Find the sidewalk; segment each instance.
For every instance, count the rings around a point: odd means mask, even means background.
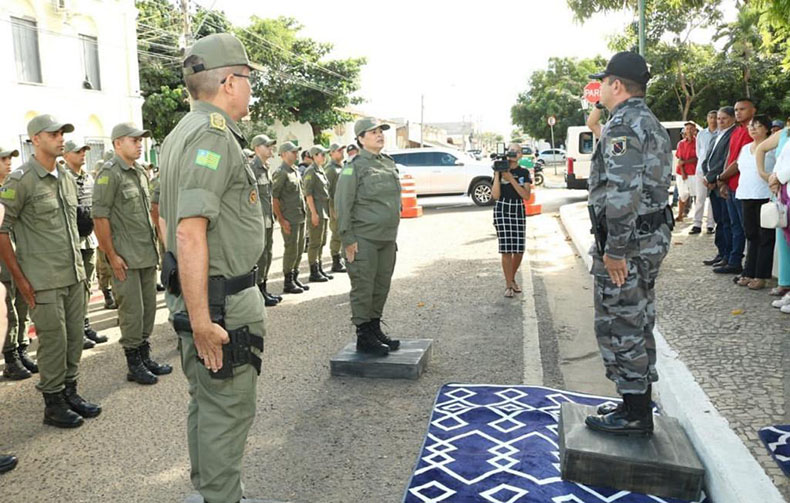
[[[664,411],[680,420],[705,465],[709,492],[714,502],[781,501],[790,497],[790,480],[782,473],[758,438],[757,431],[762,427],[789,422],[785,396],[790,388],[790,372],[783,368],[790,353],[787,335],[790,318],[771,307],[767,290],[756,292],[734,285],[729,274],[724,277],[714,274],[700,261],[715,255],[712,234],[688,235],[689,225],[676,226],[669,255],[662,266],[657,285],[657,340],[659,355],[658,367],[660,380],[657,384],[658,400]],[[585,202],[561,208],[562,221],[582,257],[589,262],[588,250],[592,240]],[[743,310],[743,314],[733,315],[735,309]]]

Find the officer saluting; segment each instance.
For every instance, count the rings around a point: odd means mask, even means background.
[[[246,438],[255,415],[256,389],[266,328],[264,298],[257,284],[257,262],[263,251],[264,222],[256,180],[242,151],[244,140],[236,121],[247,115],[251,91],[249,79],[252,68],[241,42],[230,34],[220,33],[201,38],[187,51],[183,66],[187,88],[193,100],[192,109],[178,124],[163,142],[161,153],[161,187],[160,212],[165,222],[166,254],[163,266],[163,282],[167,288],[166,298],[172,321],[178,335],[183,370],[188,380],[190,397],[187,424],[192,483],[207,503],[239,502],[242,498],[241,467]]]
[[[594,282],[595,332],[608,378],[614,382],[624,401],[621,406],[598,408],[599,415],[589,416],[585,422],[591,429],[618,434],[650,435],[653,430],[651,399],[651,383],[659,379],[655,370],[655,342],[653,334],[655,319],[655,300],[654,287],[661,263],[669,250],[671,229],[674,224],[667,202],[673,164],[670,140],[667,132],[647,106],[644,98],[650,74],[644,59],[633,52],[621,52],[612,57],[604,71],[589,77],[602,80],[600,102],[613,114],[603,128],[593,157],[589,182],[589,204],[597,244],[592,248]]]

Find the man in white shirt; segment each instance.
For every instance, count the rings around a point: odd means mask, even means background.
[[[717,134],[717,110],[708,111],[707,118],[708,127],[699,131],[697,135],[696,142],[697,163],[694,188],[694,193],[695,197],[693,226],[689,233],[691,235],[701,233],[702,222],[706,207],[707,209],[707,225],[708,233],[712,235],[714,225],[713,214],[708,196],[709,191],[705,185],[702,164],[708,153]]]

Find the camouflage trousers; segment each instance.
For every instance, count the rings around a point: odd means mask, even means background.
[[[653,332],[656,317],[655,296],[655,283],[665,252],[657,255],[645,255],[627,258],[628,275],[624,284],[618,288],[611,280],[600,257],[594,255],[592,271],[594,278],[594,329],[607,377],[615,383],[619,394],[644,394],[649,384],[658,380],[656,368],[656,346]]]

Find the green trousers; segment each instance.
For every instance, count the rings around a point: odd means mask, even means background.
[[[35,324],[38,341],[37,358],[40,380],[36,387],[43,393],[58,393],[64,388],[64,381],[77,380],[79,363],[81,358],[84,334],[84,282],[77,282],[67,287],[39,291],[35,293],[36,306],[30,310],[32,319]]]
[[[95,249],[82,249],[81,252],[86,273],[85,288],[86,292],[85,297],[85,311],[84,318],[88,318],[88,309],[90,298],[93,275],[95,268]]]
[[[319,226],[313,226],[311,222],[308,221],[309,232],[308,263],[311,265],[317,262],[322,258],[323,248],[326,245],[328,220],[324,218],[319,218]]]
[[[294,270],[299,268],[304,251],[305,233],[305,222],[291,223],[291,233],[287,234],[281,228],[284,241],[283,266],[283,273],[287,274]]]
[[[20,346],[25,346],[29,345],[29,340],[27,336],[27,304],[22,301],[23,315],[23,320],[20,327],[19,318],[15,304],[17,295],[13,282],[5,282],[4,280],[3,284],[6,290],[5,301],[7,316],[7,329],[2,350],[4,353],[16,349]]]
[[[338,226],[337,219],[330,216],[329,223],[329,228],[331,231],[330,248],[330,252],[333,257],[341,253],[341,241],[338,230]]]
[[[352,323],[359,325],[375,318],[381,318],[391,285],[391,279],[396,261],[397,245],[395,241],[375,241],[358,238],[358,250],[352,263],[347,261],[346,265],[351,283],[350,300],[352,315]]]
[[[212,378],[203,364],[198,361],[193,339],[191,333],[179,333],[179,347],[183,372],[187,378],[190,401],[188,407],[187,430],[188,447],[191,465],[190,476],[194,488],[200,492],[206,502],[235,502],[241,500],[243,489],[241,478],[242,460],[247,437],[255,415],[256,405],[257,374],[252,365],[235,366],[233,377],[223,380]]]
[[[105,253],[98,249],[96,251],[97,256],[95,265],[97,274],[98,283],[101,290],[106,290],[110,288],[112,276],[112,270]]]
[[[113,276],[113,285],[114,293],[118,306],[119,325],[121,332],[120,344],[125,349],[133,349],[138,347],[146,341],[152,332],[154,326],[156,313],[156,266],[146,268],[134,269],[127,269],[125,281],[120,281]]]
[[[272,255],[273,227],[269,227],[265,229],[265,238],[264,249],[257,263],[259,275],[259,282],[263,282],[267,281],[273,255]]]

